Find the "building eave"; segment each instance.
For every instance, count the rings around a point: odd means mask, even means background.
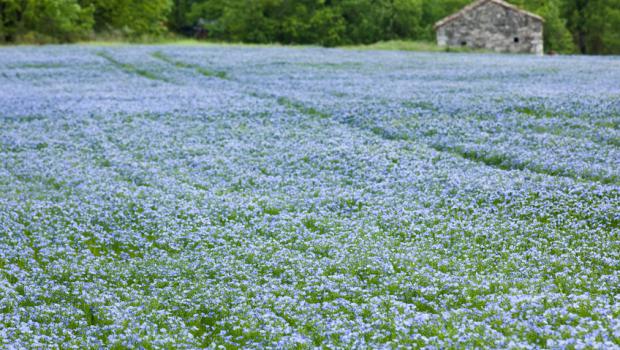
[[[492,2],[503,7],[507,8],[522,14],[540,21],[545,22],[544,18],[540,16],[530,12],[526,11],[504,1],[500,0],[478,0],[471,4],[466,6],[459,11],[451,15],[446,17],[439,21],[434,24],[434,30],[456,19],[462,17],[466,13],[475,9],[489,2]]]

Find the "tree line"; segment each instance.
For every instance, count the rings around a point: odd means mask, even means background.
[[[228,41],[257,43],[316,44],[327,46],[366,44],[393,39],[435,41],[433,23],[468,4],[473,0],[0,0],[0,43],[31,42],[70,42],[91,38],[95,35],[107,35],[129,39],[152,38],[172,33]],[[605,54],[620,54],[620,0],[513,0],[509,2],[545,17],[545,44],[547,50],[564,53]]]

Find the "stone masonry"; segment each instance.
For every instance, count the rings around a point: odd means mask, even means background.
[[[444,47],[464,47],[491,50],[497,52],[543,54],[543,28],[544,20],[536,15],[522,10],[510,4],[500,0],[479,0],[450,16],[438,22],[435,26],[438,44]]]

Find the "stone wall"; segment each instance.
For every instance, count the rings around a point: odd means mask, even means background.
[[[489,1],[468,11],[437,28],[437,38],[439,46],[466,47],[477,49],[485,49],[499,52],[543,54],[543,24],[541,20],[511,8]]]

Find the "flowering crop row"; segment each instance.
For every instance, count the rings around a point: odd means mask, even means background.
[[[223,346],[227,348],[464,348],[620,348],[620,60],[613,58],[499,56],[220,46],[190,47],[161,46],[113,47],[45,47],[0,49],[0,348],[198,348]]]

